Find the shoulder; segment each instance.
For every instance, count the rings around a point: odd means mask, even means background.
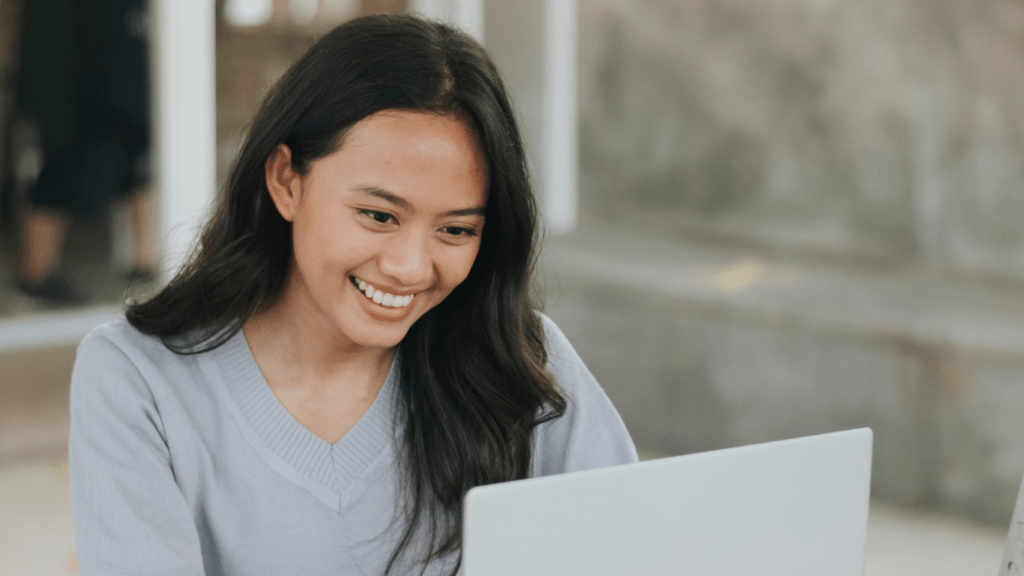
[[[553,320],[543,313],[536,312],[541,319],[544,330],[545,346],[547,357],[546,368],[556,379],[571,400],[578,394],[591,395],[598,391],[603,393],[583,361],[566,336]]]
[[[165,347],[160,338],[139,332],[123,316],[98,326],[87,334],[78,347],[72,378],[72,400],[85,394],[102,393],[111,397],[126,396],[152,396],[151,387],[164,379],[157,376],[174,370],[175,366],[187,363],[189,359],[181,357]]]
[[[167,348],[159,337],[145,334],[137,330],[123,318],[95,327],[83,340],[78,348],[70,383],[71,443],[107,441],[146,441],[155,446],[159,443],[168,444],[171,432],[190,435],[212,419],[224,407],[214,381],[222,372],[209,353],[191,354],[178,354]]]
[[[543,323],[547,358],[547,369],[554,376],[570,403],[595,403],[599,405],[611,407],[611,403],[600,386],[566,336],[551,318],[542,313],[537,312]]]
[[[123,315],[117,318],[93,328],[80,343],[78,349],[78,359],[87,358],[92,354],[99,354],[108,357],[114,356],[123,357],[137,364],[152,364],[158,366],[172,367],[179,364],[191,364],[195,358],[203,357],[205,353],[178,353],[168,348],[161,337],[143,333],[129,323]],[[186,337],[182,342],[189,341]]]
[[[142,334],[121,318],[94,328],[80,343],[71,382],[68,450],[70,465],[69,487],[78,534],[78,550],[83,574],[129,574],[128,566],[136,566],[134,574],[144,565],[169,570],[161,573],[198,574],[202,567],[198,537],[178,480],[187,486],[196,481],[196,467],[189,458],[173,459],[174,454],[196,454],[189,442],[195,429],[168,400],[171,383],[180,379],[164,377],[156,366],[175,359],[158,338]]]
[[[82,363],[96,363],[95,360],[109,361],[116,358],[132,361],[147,357],[160,356],[165,348],[159,338],[141,333],[130,324],[122,315],[118,318],[97,326],[91,330],[79,344],[76,360],[76,368]]]
[[[563,332],[551,318],[541,312],[537,312],[543,326],[545,350],[547,355],[546,368],[553,376],[571,404],[583,400],[603,392],[570,342]]]
[[[561,330],[551,318],[541,312],[535,312],[541,320],[543,326],[548,359],[549,368],[555,368],[582,361],[567,338]]]
[[[564,334],[550,318],[538,312],[543,324],[548,358],[547,367],[567,399],[566,412],[561,418],[546,422],[539,427],[535,440],[534,475],[544,475],[635,462],[637,458],[635,448],[620,416],[603,390]]]
[[[164,351],[170,352],[159,337],[144,334],[131,325],[123,315],[115,319],[95,327],[86,334],[79,346],[80,352],[82,348],[88,349],[109,347],[119,349],[124,353],[131,356],[144,354],[150,355]]]
[[[83,378],[87,378],[94,373],[101,374],[110,370],[118,370],[133,364],[140,358],[154,353],[152,340],[160,341],[135,330],[123,316],[95,327],[85,336],[78,346],[72,380],[73,390],[76,382]]]

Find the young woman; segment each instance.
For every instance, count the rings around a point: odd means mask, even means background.
[[[519,133],[498,72],[478,43],[452,28],[408,16],[377,16],[345,23],[318,42],[287,72],[262,105],[191,261],[158,295],[127,308],[126,319],[99,327],[81,343],[72,381],[71,485],[81,575],[450,574],[458,570],[463,496],[473,486],[636,461],[635,449],[616,411],[556,326],[534,310],[529,294],[538,219]]]

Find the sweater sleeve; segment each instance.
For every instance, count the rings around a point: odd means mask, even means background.
[[[621,418],[602,389],[559,328],[546,316],[542,315],[549,358],[548,367],[567,397],[567,409],[562,417],[541,424],[535,432],[532,465],[532,476],[542,476],[637,462],[638,456],[630,436]]]
[[[94,331],[79,346],[71,383],[71,426],[69,442],[70,484],[76,535],[76,549],[80,574],[124,576],[198,576],[204,573],[199,536],[188,506],[176,483],[159,411],[150,387],[128,355],[110,339]]]

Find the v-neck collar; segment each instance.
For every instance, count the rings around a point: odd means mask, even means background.
[[[387,378],[376,398],[366,412],[340,440],[332,445],[303,427],[278,400],[260,371],[242,331],[238,332],[214,352],[223,381],[237,411],[236,419],[247,439],[269,464],[289,479],[302,486],[330,506],[340,511],[342,498],[377,458],[393,445],[396,432],[395,403],[397,388],[399,354],[395,355]]]

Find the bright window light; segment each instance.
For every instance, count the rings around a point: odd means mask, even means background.
[[[237,27],[248,27],[264,25],[270,21],[273,13],[273,0],[227,0],[224,6],[224,18],[231,25]]]

